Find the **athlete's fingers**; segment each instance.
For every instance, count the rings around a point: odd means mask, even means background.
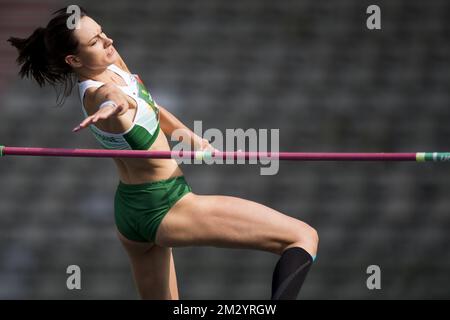
[[[80,124],[71,131],[76,132],[77,132],[84,128],[85,128],[85,124]]]
[[[76,127],[71,131],[76,132],[77,132],[86,127],[91,123],[92,123],[93,117],[94,116],[89,116]]]
[[[97,119],[106,119],[112,116],[113,115],[120,113],[123,109],[123,106],[119,105],[111,108],[105,108],[102,110],[98,112],[100,112]]]
[[[71,131],[76,132],[77,132],[92,123],[96,123],[98,120],[102,120],[106,119],[115,114],[120,114],[121,111],[125,109],[123,105],[118,105],[117,107],[107,108],[109,107],[101,108],[103,109],[97,111],[95,114],[88,117],[78,126]]]
[[[79,126],[82,128],[84,128],[88,126],[92,121],[93,120],[93,116],[90,116],[87,118],[82,122],[81,122]]]
[[[93,115],[94,117],[92,122],[96,122],[99,120],[103,120],[109,118],[112,114],[116,113],[115,112],[116,107],[110,108],[105,107],[98,111]]]

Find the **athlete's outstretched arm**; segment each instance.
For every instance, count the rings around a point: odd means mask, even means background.
[[[87,90],[85,100],[86,105],[99,106],[104,104],[104,107],[98,109],[94,114],[87,117],[75,128],[74,127],[73,132],[76,132],[87,127],[93,123],[105,121],[110,118],[119,118],[127,112],[129,106],[125,96],[115,84],[109,83],[101,86],[93,91]]]
[[[157,104],[160,111],[160,126],[163,131],[167,136],[171,137],[175,130],[183,130],[183,136],[177,135],[178,141],[182,141],[184,136],[187,138],[192,146],[196,149],[207,150],[214,150],[214,148],[209,144],[208,140],[202,138],[197,135],[191,130],[186,126],[177,118],[165,108]]]

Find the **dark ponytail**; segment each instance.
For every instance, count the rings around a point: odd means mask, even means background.
[[[25,39],[14,38],[12,37],[7,40],[18,49],[19,55],[17,59],[17,63],[22,66],[19,73],[22,78],[32,76],[38,83],[42,87],[45,83],[47,68],[47,63],[45,42],[44,42],[46,30],[45,28],[37,28],[29,38]]]
[[[42,87],[47,84],[64,87],[64,94],[63,98],[70,95],[75,82],[73,70],[65,61],[65,56],[78,53],[78,42],[73,33],[74,30],[67,27],[67,20],[72,16],[67,12],[67,8],[63,8],[53,13],[54,17],[50,20],[46,28],[39,27],[26,39],[11,37],[7,40],[18,50],[17,64],[21,66],[19,74],[22,78],[27,77],[31,77]],[[87,15],[86,11],[80,7],[81,17]],[[64,99],[61,99],[59,105],[63,103]],[[59,92],[57,101],[61,95]]]

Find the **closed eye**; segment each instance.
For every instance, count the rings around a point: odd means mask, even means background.
[[[97,38],[101,35],[105,33],[103,32],[101,29],[99,34],[95,36]],[[89,46],[94,46],[97,42],[97,40],[96,40]]]

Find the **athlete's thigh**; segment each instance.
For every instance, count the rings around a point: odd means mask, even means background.
[[[221,247],[233,247],[266,250],[279,253],[282,248],[299,238],[303,230],[310,228],[307,224],[256,202],[234,197],[226,196],[200,195],[189,193],[177,202],[164,218],[159,226],[155,242],[159,245],[173,247],[177,246],[206,245]]]

